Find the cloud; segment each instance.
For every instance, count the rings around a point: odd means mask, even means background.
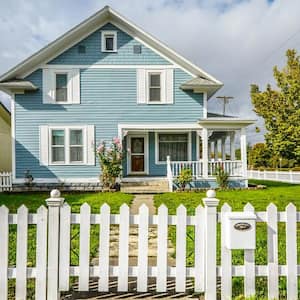
[[[300,48],[300,29],[299,22],[300,0],[276,0],[272,1],[262,0],[151,0],[71,1],[37,1],[12,0],[1,2],[0,33],[1,38],[0,51],[0,74],[40,48],[107,4],[155,36],[223,82],[226,86],[217,94],[234,96],[235,98],[227,108],[227,113],[238,115],[242,117],[255,117],[251,106],[249,94],[249,87],[251,83],[257,83],[263,88],[268,82],[272,82],[272,69],[274,65],[282,66],[285,61],[284,55],[287,48]],[[214,98],[209,101],[209,110],[217,112],[222,112],[222,103]],[[262,139],[262,134],[258,135],[252,130],[249,136],[253,142]]]

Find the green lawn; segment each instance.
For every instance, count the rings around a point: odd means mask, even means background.
[[[267,206],[272,202],[277,206],[279,211],[284,211],[287,204],[291,202],[297,206],[297,210],[300,211],[300,185],[295,185],[284,183],[265,181],[253,181],[252,179],[251,183],[257,183],[266,185],[268,189],[262,190],[239,190],[217,191],[217,198],[220,200],[219,211],[224,203],[228,203],[234,211],[239,211],[243,210],[244,205],[249,202],[255,207],[256,211],[265,211]],[[202,204],[202,200],[205,196],[205,192],[180,192],[176,193],[167,193],[155,196],[154,199],[156,208],[163,204],[169,208],[169,214],[175,214],[177,207],[181,204],[186,206],[188,214],[194,214],[195,208],[200,204]],[[257,265],[261,264],[265,265],[267,262],[267,228],[265,223],[257,223],[257,246],[255,254],[255,260]],[[279,264],[286,264],[285,249],[285,224],[280,222],[278,227],[279,233]],[[192,227],[189,227],[187,241],[187,263],[189,266],[194,265],[194,240],[194,231]],[[256,281],[257,289],[256,299],[261,299],[267,295],[267,283],[266,278],[259,277]],[[243,294],[243,280],[240,278],[233,278],[233,289],[234,297]],[[233,250],[233,265],[244,264],[243,255],[243,251],[237,250]],[[280,278],[280,294],[282,299],[285,299],[286,289],[286,282],[285,278]],[[169,231],[170,237],[174,244],[176,244],[176,229],[172,226]],[[220,225],[218,225],[218,256],[217,254],[218,264],[220,264]],[[298,263],[300,260],[300,241],[298,241]],[[298,226],[298,231],[300,234],[300,226]]]
[[[94,213],[98,213],[102,204],[107,203],[111,208],[112,213],[119,213],[119,207],[124,203],[130,204],[133,198],[132,195],[120,193],[66,193],[61,195],[72,208],[72,212],[79,212],[82,204],[86,202],[91,206],[91,211]],[[45,200],[49,197],[49,193],[0,193],[0,205],[6,205],[9,209],[11,213],[16,213],[18,208],[23,204],[29,209],[29,212],[33,213],[42,205],[46,205]],[[28,232],[28,267],[35,266],[36,244],[36,225],[29,225]],[[78,265],[79,261],[78,257],[79,251],[79,225],[71,225],[71,265]],[[9,266],[15,266],[16,262],[16,251],[17,225],[10,225],[9,246]],[[99,238],[99,225],[91,225],[90,254],[91,258],[96,257],[98,252]],[[34,280],[28,280],[28,295],[27,299],[34,299]],[[9,299],[15,299],[14,293],[15,281],[10,279],[9,284]]]

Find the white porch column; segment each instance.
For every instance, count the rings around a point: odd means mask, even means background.
[[[215,140],[214,143],[214,158],[216,162],[218,159],[218,140]]]
[[[233,131],[234,132],[230,132],[230,160],[233,161],[235,160],[235,132]]]
[[[226,140],[226,136],[224,137],[222,137],[221,142],[221,146],[222,160],[225,161],[226,159],[226,150],[225,146]]]
[[[202,133],[202,153],[203,171],[203,177],[206,178],[208,177],[208,170],[209,148],[210,148],[208,144],[208,132],[207,128],[203,128]]]
[[[247,151],[246,134],[246,129],[242,127],[240,136],[241,148],[241,153],[242,169],[242,173],[243,177],[247,177]]]

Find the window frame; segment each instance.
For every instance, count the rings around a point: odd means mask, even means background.
[[[151,103],[161,103],[162,101],[162,76],[161,72],[148,72],[148,87],[147,91],[148,95],[148,102]],[[159,89],[160,93],[160,100],[151,100],[151,89]],[[151,83],[151,76],[153,75],[159,75],[159,86],[152,86]]]
[[[87,130],[86,126],[49,126],[48,131],[49,131],[48,140],[48,149],[49,161],[49,165],[57,166],[62,165],[60,166],[71,165],[87,165]],[[64,162],[54,162],[52,158],[52,131],[55,130],[64,130],[64,142],[65,154],[65,158]],[[70,159],[70,152],[71,148],[70,141],[70,131],[72,130],[82,130],[82,139],[83,157],[83,161],[75,161],[73,163]]]
[[[165,84],[166,86],[165,77],[165,71],[163,70],[156,70],[152,69],[154,70],[146,70],[146,103],[151,105],[152,104],[166,104],[165,93]],[[150,83],[150,79],[151,75],[157,75],[159,74],[160,76],[160,101],[151,101],[150,98],[150,87],[151,89]]]
[[[54,86],[55,86],[54,90],[54,94],[55,104],[66,104],[70,103],[69,95],[70,91],[69,92],[70,87],[69,83],[70,77],[70,71],[55,71],[54,74]],[[57,75],[66,75],[67,79],[66,89],[67,93],[67,101],[57,101],[57,80],[56,82]]]
[[[104,30],[106,31],[101,31],[101,52],[108,53],[112,53],[117,52],[117,31],[112,31]],[[106,47],[106,36],[109,36],[113,36],[113,50],[107,50]]]
[[[191,132],[189,131],[175,131],[177,132],[171,131],[158,131],[160,132],[155,132],[155,164],[158,165],[163,165],[167,163],[165,159],[165,161],[159,161],[159,134],[168,134],[172,135],[177,134],[187,134],[187,161],[190,161],[191,159],[192,154],[191,151],[192,147],[191,146]]]

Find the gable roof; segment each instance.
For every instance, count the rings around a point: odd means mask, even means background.
[[[126,32],[133,37],[159,53],[160,54],[195,76],[210,82],[211,86],[210,96],[223,86],[222,82],[221,82],[198,67],[152,36],[122,16],[117,12],[107,5],[105,7],[58,38],[34,54],[11,69],[1,76],[0,77],[0,82],[6,82],[17,79],[22,79],[40,67],[77,43],[81,40],[89,35],[105,24],[110,22]]]

